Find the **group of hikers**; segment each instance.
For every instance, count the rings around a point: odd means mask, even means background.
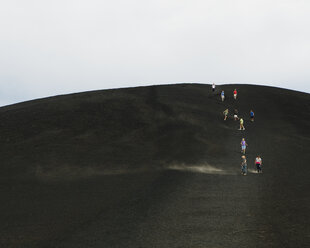
[[[243,155],[241,156],[242,160],[241,165],[241,174],[243,175],[247,175],[247,162],[245,154],[246,153],[246,149],[248,145],[245,140],[245,138],[242,138],[240,145],[241,145],[241,152]],[[244,121],[242,117],[238,118],[238,110],[236,109],[234,110],[233,119],[236,121],[240,120],[239,121],[240,127],[239,125],[239,130],[245,130],[244,123]],[[258,154],[255,160],[255,164],[257,173],[262,173],[262,159]],[[226,121],[228,117],[229,112],[228,108],[223,111],[224,119],[224,121]],[[250,110],[250,121],[254,123],[254,117],[255,115],[253,110]],[[220,94],[222,102],[226,101],[225,100],[225,93],[223,89]],[[237,100],[237,89],[234,89],[233,94],[234,100]],[[215,85],[213,82],[212,86],[212,90],[214,93],[215,89]]]
[[[221,97],[222,103],[225,99],[225,94],[223,89],[221,92]],[[237,98],[237,91],[238,90],[234,89],[233,94],[235,101]],[[215,86],[214,84],[214,89],[212,86],[213,92],[215,90]]]
[[[244,121],[242,117],[239,118],[238,115],[238,111],[236,108],[234,111],[233,117],[235,121],[238,121],[239,119],[240,127],[239,125],[239,130],[245,130],[244,123]],[[224,117],[224,121],[226,121],[228,117],[229,111],[229,109],[225,109],[223,112]],[[255,115],[253,110],[250,110],[250,119],[253,123],[254,121],[254,117]]]

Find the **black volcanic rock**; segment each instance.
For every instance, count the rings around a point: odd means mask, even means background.
[[[0,193],[0,247],[195,247],[306,247],[309,242],[309,207],[310,113],[310,94],[269,87],[242,85],[232,85],[218,86],[214,94],[209,85],[191,84],[180,84],[88,92],[41,99],[8,106],[0,108]],[[249,145],[247,155],[249,174],[245,177],[240,175],[240,141],[243,136]],[[263,174],[254,174],[254,159],[259,153],[264,161]],[[238,108],[239,114],[245,121],[245,131],[238,131],[238,123],[232,119],[233,110]],[[223,121],[222,113],[227,107],[231,111],[227,121]],[[255,123],[250,122],[249,112],[252,108],[255,113]],[[221,102],[219,92],[225,90],[226,100]],[[233,88],[238,88],[238,100],[233,99]]]

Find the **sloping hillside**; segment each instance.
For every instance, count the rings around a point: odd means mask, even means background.
[[[80,93],[36,100],[0,108],[0,172],[2,203],[0,207],[0,246],[7,247],[258,247],[305,247],[309,240],[309,197],[308,191],[310,170],[307,164],[310,158],[310,98],[309,94],[268,87],[243,85],[231,85],[219,86],[213,94],[209,85],[189,84],[145,87]],[[264,162],[264,174],[249,173],[246,177],[240,176],[240,141],[243,136],[248,142],[247,156],[250,172],[254,172],[254,158],[260,153]],[[224,122],[222,113],[227,107],[231,112],[237,107],[240,116],[244,117],[246,130],[238,131],[238,123],[231,118]],[[250,108],[255,112],[255,123],[249,121]],[[220,102],[220,90],[225,90],[227,100]],[[234,88],[238,88],[238,99],[234,100],[231,94]]]

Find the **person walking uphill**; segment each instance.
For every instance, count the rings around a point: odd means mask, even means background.
[[[244,155],[246,151],[246,148],[248,145],[245,140],[245,138],[242,138],[240,145],[241,143],[241,151]]]
[[[245,130],[244,125],[244,123],[243,118],[240,118],[240,126],[239,130]]]
[[[213,83],[212,86],[212,92],[216,91],[215,90],[215,83]]]
[[[223,90],[221,93],[221,97],[222,103],[225,99],[225,95]]]
[[[244,155],[240,158],[242,158],[241,169],[241,174],[243,175],[247,175],[247,163],[246,158]]]
[[[250,118],[253,123],[254,121],[254,113],[252,109],[250,112]]]
[[[228,116],[229,110],[227,109],[223,111],[224,116],[224,120],[225,122]]]
[[[262,160],[260,156],[258,155],[255,160],[256,170],[257,168],[257,173],[262,173],[262,167],[261,169],[262,164]]]
[[[236,108],[234,111],[234,119],[235,121],[239,120],[238,115],[238,111]]]
[[[237,91],[238,90],[234,89],[233,94],[235,101],[237,98]]]

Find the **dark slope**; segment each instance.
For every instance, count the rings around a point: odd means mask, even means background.
[[[184,84],[90,92],[43,99],[0,108],[1,167],[0,246],[6,247],[306,247],[309,242],[309,171],[308,162],[310,158],[310,95],[276,88],[241,85],[229,85],[218,88],[214,95],[206,85]],[[250,173],[247,177],[240,176],[240,141],[244,136],[249,144],[248,152],[249,169],[253,169],[253,161],[257,153],[262,155],[265,166],[263,175]],[[231,119],[223,122],[222,111],[228,107],[231,111],[236,107],[245,118],[246,132],[237,131],[238,124]],[[255,123],[249,123],[248,113],[252,107],[257,117]],[[227,99],[224,103],[220,102],[219,89],[225,89]],[[232,91],[237,86],[239,95],[237,101],[232,100]]]
[[[17,172],[31,176],[39,170],[49,170],[56,172],[58,168],[68,167],[106,169],[114,170],[127,168],[134,169],[162,165],[172,161],[183,162],[196,162],[210,156],[218,156],[221,149],[215,141],[221,136],[221,128],[215,128],[218,120],[216,108],[220,107],[218,102],[205,98],[205,94],[194,87],[185,85],[180,87],[151,87],[84,93],[40,100],[4,108],[1,112],[1,136],[4,141],[1,155],[4,159],[7,168],[18,168]],[[209,106],[209,111],[201,106]],[[207,141],[210,145],[203,144]]]

